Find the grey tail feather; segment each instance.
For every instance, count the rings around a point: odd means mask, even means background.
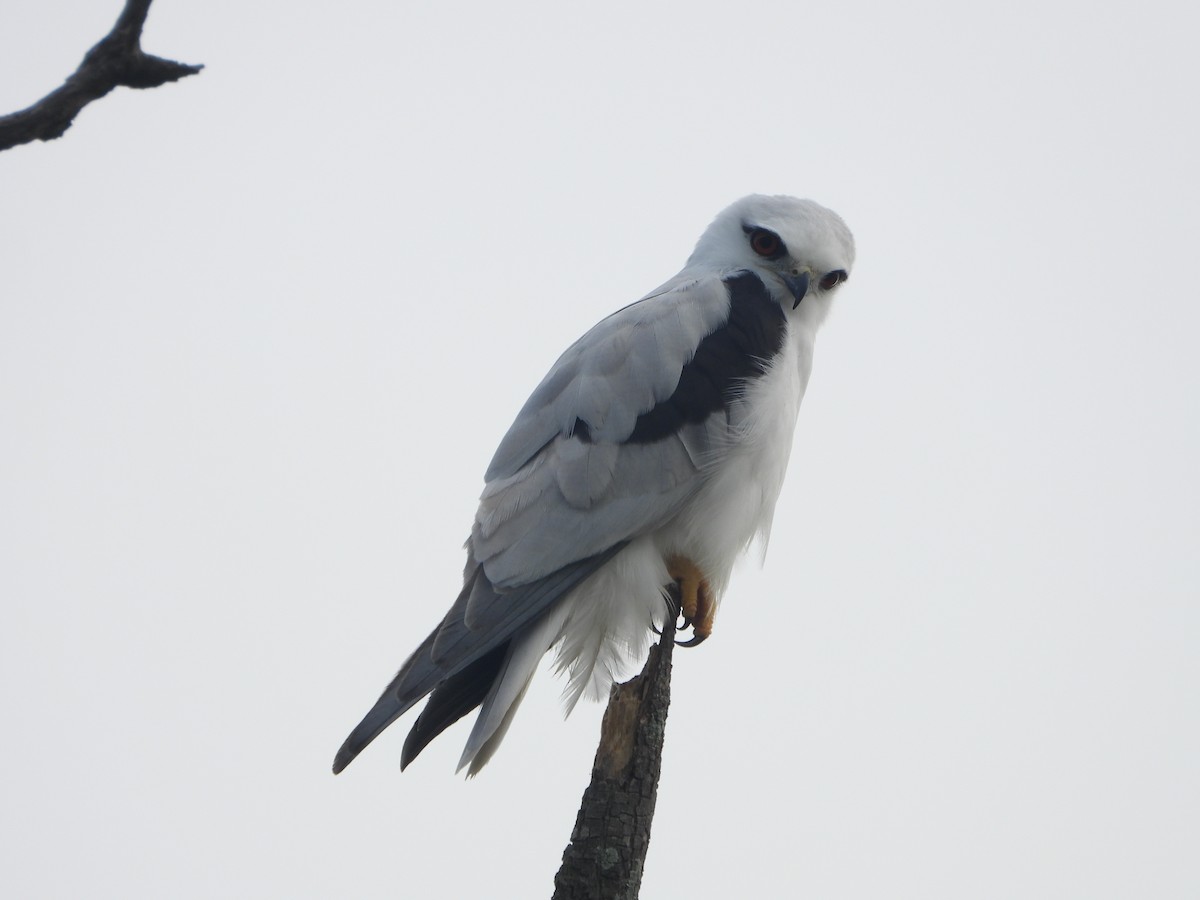
[[[432,740],[457,721],[481,705],[502,669],[510,646],[510,641],[497,646],[463,670],[441,684],[434,690],[410,731],[403,746],[400,767],[402,772]]]
[[[503,665],[511,642],[504,642],[447,679],[435,688],[406,739],[402,752],[401,767],[402,772],[429,743],[452,724],[481,705]],[[349,735],[337,753],[333,766],[333,774],[340,774],[373,740],[425,695],[421,694],[404,702],[400,699],[402,683],[410,667],[406,664],[363,719]],[[414,657],[426,648],[424,643]],[[436,632],[425,643],[431,642]]]
[[[354,760],[361,751],[407,709],[395,696],[389,692],[378,700],[376,704],[347,738],[338,751],[332,769],[334,775],[339,774]]]
[[[402,692],[405,680],[418,661],[428,653],[438,632],[436,628],[410,656],[367,714],[346,739],[336,754],[332,770],[335,775],[344,770],[375,738],[423,697],[425,693],[419,693],[413,696],[411,692]]]
[[[547,576],[504,595],[505,602],[491,603],[488,617],[469,628],[462,617],[476,577],[487,578],[478,562],[470,571],[462,592],[444,619],[407,660],[375,704],[341,746],[333,763],[333,774],[341,773],[377,736],[424,697],[435,693],[405,742],[402,769],[439,733],[483,702],[506,657],[513,636],[546,613],[547,609],[619,552],[628,542],[622,541],[599,553],[568,565]]]

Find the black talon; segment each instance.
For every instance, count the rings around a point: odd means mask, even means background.
[[[690,640],[683,641],[676,640],[676,646],[683,647],[695,647],[702,643],[707,639],[708,635],[694,635]]]
[[[678,615],[681,608],[681,604],[678,598],[678,588],[676,584],[672,583],[663,589],[662,599],[668,611]]]
[[[675,598],[673,589],[676,585],[670,585],[665,590],[663,598],[666,608],[666,614],[673,619],[677,619],[681,610],[680,605]],[[663,632],[659,627],[657,627],[652,619],[649,627],[651,631],[657,635],[661,636]]]

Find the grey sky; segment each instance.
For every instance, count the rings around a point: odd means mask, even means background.
[[[644,890],[645,897],[1194,898],[1200,890],[1200,512],[1196,249],[1200,244],[1197,12],[1186,4],[820,4],[549,4],[241,3],[155,0],[144,43],[149,51],[208,66],[201,76],[147,93],[117,92],[85,111],[63,140],[0,154],[0,698],[1,894],[17,897],[546,897],[590,768],[601,709],[589,703],[561,722],[558,680],[542,672],[496,760],[470,784],[452,774],[467,729],[460,724],[399,775],[400,728],[386,734],[336,780],[328,766],[345,733],[454,596],[483,469],[509,421],[558,352],[598,319],[674,274],[715,212],[749,191],[806,195],[840,212],[857,235],[858,263],[823,333],[766,564],[737,572],[710,642],[677,658],[663,780]],[[120,3],[11,0],[0,14],[0,111],[17,110],[57,85],[116,17]]]

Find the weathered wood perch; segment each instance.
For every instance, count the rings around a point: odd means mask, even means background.
[[[555,880],[554,900],[636,900],[639,893],[656,801],[670,693],[670,683],[675,635],[675,621],[669,616],[658,644],[652,648],[642,673],[624,684],[613,686],[602,724],[600,741],[593,766],[592,779],[584,793],[574,829]]]
[[[78,68],[60,87],[26,109],[0,117],[0,151],[37,140],[48,141],[63,135],[83,108],[120,86],[142,89],[156,87],[199,72],[203,67],[176,62],[144,53],[140,46],[141,34],[152,0],[128,0],[112,30],[86,54]]]

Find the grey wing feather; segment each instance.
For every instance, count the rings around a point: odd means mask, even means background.
[[[725,323],[730,313],[729,293],[718,275],[700,279],[681,276],[651,295],[603,320],[562,355],[522,410],[494,456],[469,545],[497,589],[508,590],[656,528],[673,516],[698,486],[703,460],[718,444],[715,433],[722,425],[711,421],[686,425],[666,439],[647,443],[627,442],[639,417],[670,397],[702,339]],[[587,427],[586,441],[573,436],[580,423]]]
[[[572,434],[577,418],[588,423],[596,440],[621,441],[631,433],[637,416],[670,396],[684,367],[704,337],[725,322],[729,314],[729,295],[720,277],[694,278],[680,275],[641,300],[605,318],[564,352],[526,402],[498,447],[484,478],[488,482],[513,476],[532,461],[556,436]]]

